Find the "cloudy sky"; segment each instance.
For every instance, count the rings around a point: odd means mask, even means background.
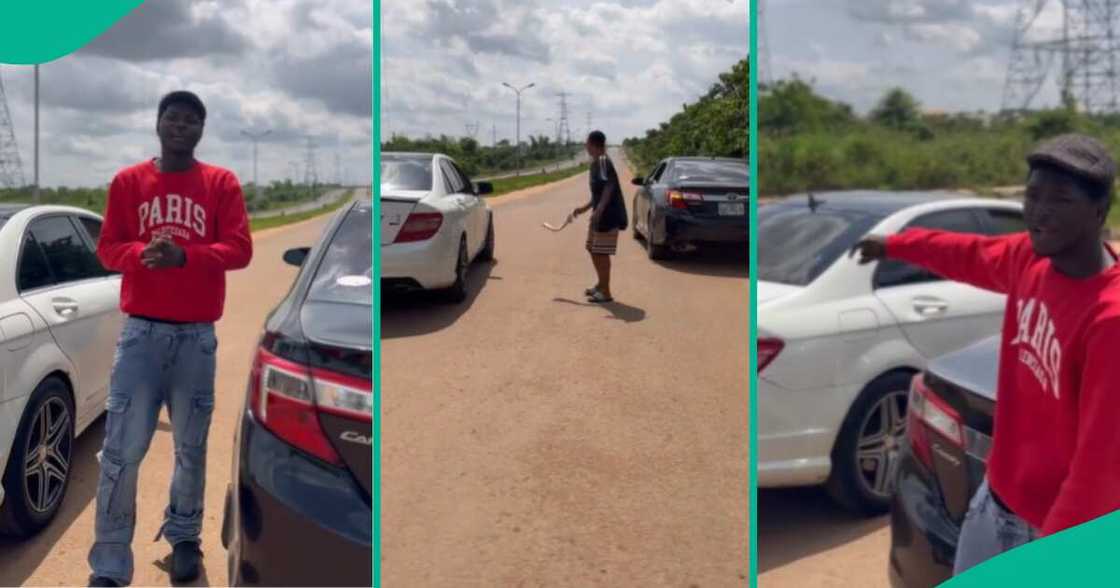
[[[761,22],[765,27],[773,78],[782,79],[796,73],[805,80],[815,80],[817,89],[829,97],[843,100],[862,112],[868,111],[890,86],[901,86],[914,93],[926,108],[954,111],[999,111],[1018,9],[1024,0],[765,0]],[[1050,0],[1029,32],[1031,39],[1053,38],[1061,31],[1061,2]],[[1054,105],[1059,101],[1053,74],[1039,96],[1039,104]]]
[[[159,154],[154,131],[159,96],[172,89],[189,88],[201,96],[208,108],[206,131],[197,153],[200,159],[231,168],[247,183],[252,180],[252,147],[240,131],[272,129],[260,143],[259,176],[261,183],[287,178],[292,172],[303,178],[308,136],[316,142],[316,166],[320,180],[335,181],[338,171],[350,185],[371,182],[372,37],[370,0],[220,0],[150,0],[80,51],[40,67],[41,185],[94,186],[107,184],[117,168]],[[31,67],[0,66],[26,179],[32,181],[33,124],[33,80]]]
[[[382,134],[465,136],[469,125],[478,125],[477,139],[488,146],[493,138],[514,140],[516,95],[502,85],[503,81],[518,87],[537,84],[522,94],[521,135],[555,135],[554,123],[546,120],[560,116],[560,92],[568,92],[569,124],[574,141],[586,132],[589,112],[592,126],[603,129],[612,142],[644,133],[678,111],[683,103],[695,101],[731,66],[748,55],[748,9],[747,0],[382,0]]]

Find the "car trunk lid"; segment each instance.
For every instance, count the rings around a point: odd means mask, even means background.
[[[675,187],[670,189],[670,206],[674,205],[672,193],[681,194],[685,209],[692,215],[705,218],[747,219],[749,200],[749,187],[745,185],[685,181],[678,183]]]
[[[300,312],[303,331],[308,341],[309,360],[315,375],[316,397],[320,399],[319,421],[329,441],[355,479],[368,494],[372,492],[372,321],[369,305],[314,301],[306,301]]]
[[[971,498],[983,480],[992,443],[998,363],[998,338],[991,338],[935,361],[924,377],[926,392],[956,417],[961,439],[957,442],[935,432],[929,432],[929,459],[939,489],[951,518],[958,524],[962,522]]]
[[[400,230],[419,201],[430,193],[426,191],[388,191],[381,196],[381,245],[389,245],[395,241]]]

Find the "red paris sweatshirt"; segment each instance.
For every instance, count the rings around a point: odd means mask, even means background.
[[[1086,279],[1073,279],[1056,271],[1049,260],[1035,255],[1028,234],[992,237],[913,229],[887,239],[887,255],[922,266],[950,279],[1008,295],[1001,340],[993,446],[988,463],[989,486],[1014,512],[1046,536],[1120,509],[1120,365],[1115,356],[1120,347],[1120,264]]]
[[[163,173],[152,160],[126,168],[117,174],[109,188],[105,218],[97,249],[98,256],[105,267],[122,273],[121,310],[127,314],[183,322],[214,322],[222,316],[225,296],[225,271],[247,267],[253,252],[246,209],[239,181],[231,171],[199,162],[185,172]],[[140,261],[141,253],[154,235],[167,234],[186,251],[186,265],[180,268],[148,269]]]

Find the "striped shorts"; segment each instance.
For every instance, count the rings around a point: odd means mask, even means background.
[[[618,237],[619,233],[617,229],[606,232],[599,232],[589,227],[588,237],[586,247],[589,252],[594,255],[615,255],[617,250]]]

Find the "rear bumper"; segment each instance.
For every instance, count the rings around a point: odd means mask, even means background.
[[[384,284],[386,280],[409,280],[423,289],[437,289],[450,286],[455,280],[455,267],[458,244],[457,238],[451,239],[451,231],[441,231],[428,241],[385,245],[381,246],[381,277]]]
[[[759,378],[756,397],[759,430],[757,438],[758,455],[757,480],[758,487],[788,487],[817,485],[826,481],[831,471],[831,454],[839,426],[849,408],[854,389],[845,387],[814,390],[799,390],[784,388],[765,378]]]
[[[903,455],[900,465],[898,489],[892,501],[891,520],[891,542],[889,556],[889,573],[892,586],[898,588],[917,588],[934,587],[950,579],[960,528],[949,516],[933,479],[907,450]]]
[[[319,462],[291,448],[262,427],[246,414],[243,418],[239,437],[237,474],[228,491],[222,542],[227,544],[231,584],[238,586],[271,586],[292,585],[315,586],[369,586],[372,582],[372,510],[367,498],[348,472]]]
[[[683,243],[702,244],[724,244],[747,243],[749,239],[749,220],[748,216],[723,218],[717,217],[700,217],[672,212],[664,212],[658,233],[661,238],[655,240],[663,244]]]

